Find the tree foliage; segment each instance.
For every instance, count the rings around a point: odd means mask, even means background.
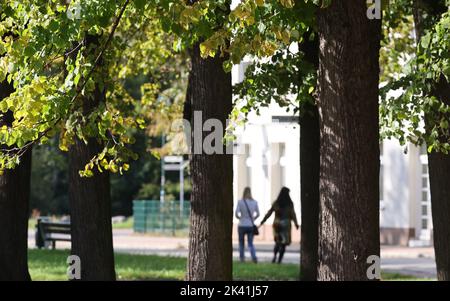
[[[1,76],[15,83],[16,92],[0,104],[0,110],[4,113],[12,110],[15,120],[11,127],[1,129],[0,142],[8,146],[18,146],[8,150],[3,150],[0,159],[0,169],[11,168],[18,164],[25,150],[35,143],[46,143],[49,138],[59,134],[60,150],[67,151],[76,137],[86,142],[92,137],[104,141],[105,148],[86,164],[86,168],[79,174],[91,177],[93,168],[121,173],[129,168],[129,161],[138,157],[129,147],[133,142],[132,129],[145,128],[147,119],[143,112],[145,107],[151,105],[152,99],[146,98],[140,103],[134,100],[126,91],[124,84],[128,77],[144,73],[151,78],[151,82],[156,83],[161,79],[159,66],[172,54],[166,42],[167,37],[161,28],[161,24],[155,19],[156,9],[144,10],[139,2],[135,2],[131,6],[129,1],[72,1],[68,4],[61,4],[57,1],[3,1],[2,5],[0,30],[2,40]],[[95,86],[95,82],[106,91],[106,101],[88,114],[82,114],[80,96],[91,95]],[[92,34],[100,37],[100,47],[91,50],[86,40]],[[155,90],[161,85],[154,84]]]
[[[382,91],[382,99],[380,112],[381,116],[382,133],[384,138],[396,138],[403,144],[410,142],[417,145],[428,144],[428,151],[435,151],[447,153],[450,149],[450,134],[449,120],[445,117],[450,111],[448,95],[443,95],[444,98],[439,99],[434,92],[436,84],[444,80],[449,81],[450,77],[450,15],[448,10],[436,20],[429,16],[425,21],[426,34],[422,38],[420,42],[416,43],[409,36],[402,50],[411,51],[411,56],[405,56],[406,60],[399,65],[394,65],[398,76],[391,76]],[[398,16],[404,13],[412,13],[410,9],[406,10],[394,6],[393,14]],[[431,128],[426,130],[424,120],[425,113],[429,115],[433,121]],[[400,19],[406,19],[411,25],[411,15],[390,19],[392,25]],[[389,53],[387,61],[395,61],[398,57],[396,49],[395,50]],[[403,0],[404,4],[412,8],[412,1]],[[440,5],[449,5],[448,1],[440,1]],[[409,25],[410,35],[413,27]]]
[[[129,161],[138,158],[128,147],[134,142],[130,130],[134,128],[145,128],[150,117],[142,112],[155,112],[162,93],[160,66],[173,55],[174,51],[182,51],[197,42],[201,42],[202,57],[213,56],[218,52],[229,54],[230,60],[225,62],[224,68],[230,71],[232,64],[238,64],[247,54],[262,57],[272,56],[279,48],[301,38],[313,18],[314,6],[309,1],[275,0],[244,0],[231,10],[229,0],[204,0],[195,2],[180,0],[161,0],[148,2],[140,0],[108,1],[91,0],[87,1],[74,0],[68,3],[59,1],[28,0],[24,1],[2,0],[0,31],[2,38],[0,45],[0,78],[14,83],[16,92],[0,103],[0,112],[13,111],[15,120],[12,126],[0,128],[0,143],[15,148],[3,149],[0,158],[0,169],[12,168],[18,164],[23,153],[34,144],[45,143],[56,135],[60,135],[60,150],[67,151],[76,137],[86,142],[93,137],[103,141],[104,149],[86,164],[86,168],[79,174],[91,177],[93,168],[121,173],[129,169]],[[144,72],[150,76],[150,83],[143,88],[144,97],[140,103],[133,100],[123,87],[126,78]],[[95,83],[99,83],[106,92],[106,102],[88,114],[82,114],[80,96],[86,96],[94,91]],[[100,48],[87,44],[87,38],[92,35],[100,36]],[[172,41],[170,48],[167,41]]]

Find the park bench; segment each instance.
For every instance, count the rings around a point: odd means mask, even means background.
[[[37,222],[36,227],[36,233],[35,238],[36,242],[36,246],[40,249],[47,246],[47,242],[51,243],[54,250],[56,246],[56,241],[71,241],[71,227],[69,222],[53,222],[46,219],[39,218]]]

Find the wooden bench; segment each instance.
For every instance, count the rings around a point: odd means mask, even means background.
[[[52,242],[52,248],[55,249],[56,245],[56,241],[71,241],[71,226],[69,222],[52,222],[48,220],[42,219],[38,219],[36,226],[36,233],[35,238],[36,242],[36,246],[40,249],[46,246],[46,242]]]

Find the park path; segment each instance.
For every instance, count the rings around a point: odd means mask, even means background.
[[[115,229],[113,232],[114,248],[116,252],[120,253],[150,255],[173,256],[187,257],[188,251],[188,238],[184,237],[168,237],[134,233],[131,229]],[[382,246],[381,251],[381,261],[382,269],[387,272],[404,274],[422,278],[436,278],[434,255],[433,249],[429,247],[408,248],[404,247]],[[255,244],[257,251],[258,258],[260,262],[270,262],[272,258],[273,245],[269,243],[256,241]],[[293,244],[286,249],[284,263],[300,263],[300,248],[298,244]],[[28,242],[29,248],[35,248],[34,237],[34,231],[30,230],[28,234]],[[239,259],[238,243],[235,239],[233,242],[233,258]],[[70,248],[70,243],[66,242],[57,242],[57,249],[66,249]],[[247,259],[250,255],[246,252]]]

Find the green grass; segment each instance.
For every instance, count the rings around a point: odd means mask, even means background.
[[[178,257],[169,257],[141,255],[115,254],[117,279],[122,280],[183,280],[185,274],[186,264],[186,259]],[[66,259],[69,254],[69,251],[53,250],[34,250],[29,250],[29,263],[30,273],[33,280],[66,280],[66,269],[67,271]],[[290,264],[276,265],[268,263],[260,263],[259,264],[234,262],[234,280],[297,280],[299,267],[294,264]]]
[[[115,254],[116,270],[118,280],[184,280],[186,264],[186,258],[176,257],[168,257],[149,255],[141,255]],[[67,280],[66,273],[67,268],[66,259],[69,254],[68,250],[34,250],[29,250],[29,263],[30,273],[33,280]],[[295,264],[285,264],[279,265],[268,263],[257,263],[259,264],[234,262],[233,271],[233,276],[235,280],[297,280],[298,276],[299,266]],[[382,279],[386,281],[406,281],[429,280],[431,279],[419,279],[411,276],[395,273],[382,273]]]
[[[133,228],[133,224],[134,220],[131,216],[130,218],[127,218],[126,221],[120,223],[116,223],[112,224],[113,229],[131,229]]]
[[[397,273],[382,273],[382,279],[385,281],[432,281],[435,279],[427,278],[418,278],[414,276]]]

